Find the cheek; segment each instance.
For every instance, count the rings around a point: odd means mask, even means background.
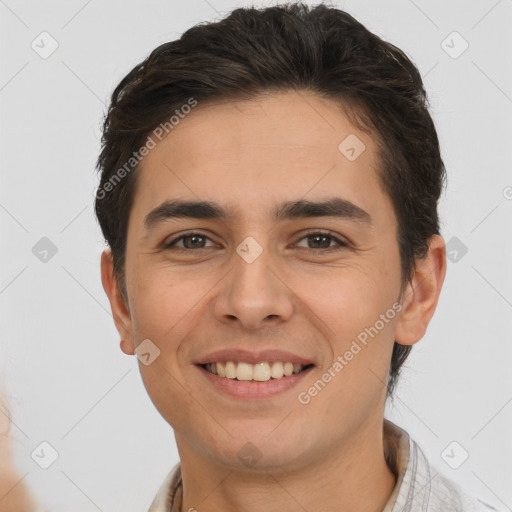
[[[179,430],[189,428],[191,424],[195,423],[202,413],[198,401],[194,399],[193,395],[181,375],[177,366],[173,365],[171,361],[167,360],[167,356],[162,353],[159,358],[153,364],[146,366],[139,363],[141,377],[147,393],[155,407],[166,421],[174,428]],[[156,363],[166,357],[165,365]]]
[[[354,329],[361,329],[375,322],[381,314],[391,307],[398,295],[399,287],[399,280],[390,273],[383,272],[381,265],[370,264],[349,264],[321,277],[320,273],[315,276],[303,277],[300,289],[305,290],[303,297],[331,330],[331,334],[344,339],[349,335],[358,334]],[[310,280],[310,284],[303,282]]]
[[[188,301],[183,299],[184,292],[177,284],[176,276],[172,278],[164,272],[148,272],[141,269],[135,269],[134,274],[138,277],[133,282],[133,286],[129,290],[131,314],[133,330],[136,343],[148,338],[155,342],[158,346],[162,345],[162,350],[166,350],[169,342],[164,343],[174,332],[174,327],[185,315],[190,306],[187,306]]]
[[[310,294],[309,307],[314,310],[326,328],[324,334],[329,341],[333,363],[339,357],[343,357],[343,376],[339,381],[346,379],[348,387],[355,387],[369,378],[378,379],[369,375],[369,369],[385,381],[394,340],[394,332],[398,318],[398,304],[394,302],[398,298],[399,280],[392,272],[384,273],[380,264],[375,265],[352,265],[333,275],[325,283],[324,287],[315,288],[309,287],[310,290],[317,290],[314,297]],[[332,362],[326,361],[327,366]]]
[[[186,390],[187,385],[178,361],[178,351],[181,341],[186,335],[187,313],[196,300],[189,296],[184,300],[183,289],[176,285],[176,276],[172,279],[163,272],[140,272],[133,292],[134,299],[131,314],[136,346],[148,338],[156,347],[154,354],[158,354],[151,364],[145,365],[142,361],[138,361],[142,381],[149,396],[158,411],[174,428],[179,427],[182,423],[186,425],[193,421],[193,418],[187,418],[189,411],[194,410],[193,404],[187,403],[191,398]]]

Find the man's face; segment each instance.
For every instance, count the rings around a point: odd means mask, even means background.
[[[298,467],[318,461],[362,432],[382,421],[388,372],[399,314],[392,306],[400,295],[401,274],[397,235],[397,222],[390,199],[381,188],[376,171],[379,165],[374,139],[356,129],[333,102],[310,93],[265,94],[252,101],[227,102],[198,107],[147,155],[140,170],[128,227],[125,271],[129,311],[124,321],[123,350],[130,354],[145,339],[152,359],[156,346],[161,353],[150,365],[139,363],[144,384],[157,409],[175,430],[178,446],[231,467],[243,465],[246,452],[262,467]],[[316,216],[274,218],[274,210],[283,204],[298,201],[321,202],[337,198],[348,201],[367,214]],[[227,363],[271,363],[239,368],[264,379],[269,368],[279,374],[281,367],[273,362],[303,362],[307,371],[266,381],[240,381],[212,374],[198,363]],[[177,200],[214,202],[233,215],[225,219],[173,217],[163,208],[149,215],[164,203]],[[197,234],[169,246],[169,242],[192,232]],[[366,147],[358,156],[362,146],[354,146],[354,134]]]

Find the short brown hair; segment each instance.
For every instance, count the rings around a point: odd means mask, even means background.
[[[419,71],[403,51],[372,33],[345,11],[322,4],[310,7],[299,2],[259,9],[239,7],[221,21],[196,25],[185,32],[180,39],[160,45],[126,75],[114,90],[103,125],[102,146],[97,165],[101,178],[96,197],[96,214],[105,238],[112,251],[116,276],[124,296],[124,266],[128,221],[133,199],[138,163],[133,155],[147,140],[148,135],[191,99],[203,105],[210,100],[251,99],[264,91],[311,91],[337,102],[361,130],[375,134],[381,163],[379,175],[382,187],[391,198],[398,223],[397,243],[399,247],[402,272],[402,293],[413,275],[416,258],[424,258],[428,251],[428,239],[439,232],[437,205],[446,176],[434,123],[428,111],[428,102]],[[387,389],[388,396],[392,395],[400,369],[412,347],[394,343]]]

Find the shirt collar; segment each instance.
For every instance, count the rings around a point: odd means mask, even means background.
[[[410,437],[407,432],[388,420],[384,418],[384,437],[386,449],[386,459],[388,464],[397,477],[397,482],[383,512],[410,512],[413,500],[421,499],[417,491],[423,485],[423,493],[429,491],[425,484],[430,483],[427,477],[429,467],[425,457],[417,445]],[[173,467],[162,484],[148,512],[179,512],[182,504],[182,479],[180,462]],[[422,471],[420,471],[422,477],[419,481],[414,478],[418,470],[418,461],[421,462]]]

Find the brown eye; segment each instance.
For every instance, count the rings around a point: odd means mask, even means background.
[[[191,232],[192,233],[187,233],[176,238],[165,244],[164,249],[171,249],[175,248],[178,250],[188,250],[201,249],[206,248],[204,245],[204,241],[209,239],[207,236],[201,233]],[[183,247],[176,244],[183,241]]]
[[[307,240],[308,246],[299,248],[308,252],[328,252],[343,249],[349,247],[349,244],[334,236],[329,232],[310,232],[299,240]],[[190,251],[209,248],[205,244],[207,240],[211,241],[209,237],[201,233],[195,232],[192,232],[183,234],[167,243],[163,247],[167,250]],[[178,245],[182,242],[182,246]],[[334,246],[331,245],[334,241]]]
[[[308,247],[301,247],[305,250],[311,252],[326,252],[334,250],[337,250],[348,247],[348,244],[334,236],[329,232],[326,233],[322,232],[311,232],[299,240],[308,240]],[[333,240],[338,246],[330,246]]]

